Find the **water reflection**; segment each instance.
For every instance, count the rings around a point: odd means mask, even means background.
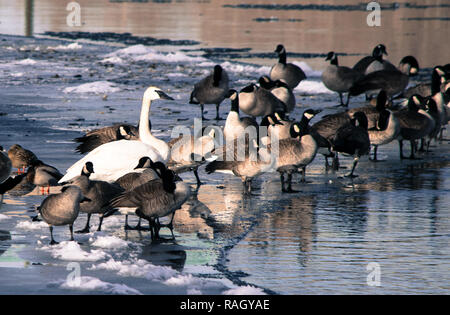
[[[143,259],[149,262],[154,265],[163,266],[168,266],[180,272],[182,271],[186,262],[186,258],[187,256],[183,246],[180,245],[175,242],[153,242],[150,244],[142,247],[142,252],[139,254],[138,259]]]
[[[11,245],[8,241],[12,240],[11,239],[11,235],[9,231],[4,230],[0,230],[0,257]]]

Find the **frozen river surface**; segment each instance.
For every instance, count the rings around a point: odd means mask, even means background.
[[[35,190],[25,195],[6,194],[0,212],[0,293],[49,294],[105,293],[110,294],[257,294],[261,293],[300,294],[344,293],[361,294],[450,293],[450,146],[447,140],[435,145],[430,153],[415,161],[399,161],[397,142],[381,147],[379,153],[384,162],[373,163],[363,158],[356,171],[359,176],[352,181],[343,177],[345,169],[333,174],[324,172],[322,157],[318,156],[308,168],[306,184],[296,183],[297,194],[281,194],[278,175],[267,173],[254,181],[254,196],[243,196],[241,180],[231,176],[218,174],[207,175],[201,167],[200,176],[204,183],[175,216],[175,241],[152,242],[147,232],[123,231],[124,217],[116,216],[105,219],[104,231],[74,236],[79,243],[65,242],[53,247],[48,246],[49,232],[46,223],[30,221],[44,197]],[[187,104],[193,83],[210,72],[217,62],[229,73],[234,88],[239,89],[268,72],[270,67],[227,59],[222,49],[213,57],[187,46],[146,46],[139,44],[128,46],[108,45],[80,40],[76,42],[52,39],[1,35],[0,40],[0,144],[6,148],[18,143],[36,153],[39,158],[63,171],[80,158],[72,140],[87,130],[120,122],[137,123],[143,90],[150,85],[157,85],[173,97],[175,101],[156,101],[151,108],[152,131],[159,137],[169,141],[172,128],[178,125],[191,126],[200,112],[197,106]],[[294,58],[307,73],[309,79],[294,90],[298,104],[292,115],[298,119],[305,108],[322,108],[322,115],[336,111],[337,97],[320,83],[320,72],[312,70],[303,60]],[[55,239],[62,241],[69,239],[68,228],[55,228]],[[83,228],[86,218],[82,213],[75,223],[75,229]],[[181,176],[195,188],[195,177],[186,173]],[[229,108],[229,100],[221,105],[221,114],[224,118]],[[350,107],[362,106],[363,98],[354,98]],[[207,106],[207,117],[213,118],[216,108]],[[426,68],[418,79],[426,80],[431,70]],[[378,286],[372,286],[376,270],[380,276]],[[342,157],[342,165],[349,167],[352,159]]]

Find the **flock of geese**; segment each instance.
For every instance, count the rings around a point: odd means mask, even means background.
[[[337,53],[330,52],[325,59],[331,62],[322,75],[322,81],[327,88],[338,93],[341,105],[348,108],[350,97],[364,93],[370,101],[368,105],[325,116],[313,125],[309,122],[322,110],[306,109],[298,121],[288,117],[296,104],[293,89],[307,77],[300,67],[287,61],[287,54],[284,45],[278,45],[275,50],[279,58],[268,75],[238,91],[230,88],[230,80],[225,70],[219,65],[215,66],[212,73],[195,84],[189,103],[200,105],[202,120],[208,120],[204,116],[204,104],[216,104],[216,120],[220,120],[219,106],[226,99],[230,99],[231,107],[223,127],[208,126],[195,135],[181,135],[168,143],[152,135],[149,117],[152,100],[174,100],[158,87],[148,87],[143,96],[138,127],[126,124],[119,124],[94,130],[75,140],[78,144],[76,151],[85,155],[62,174],[55,168],[42,162],[34,153],[15,144],[7,152],[0,148],[0,193],[3,194],[25,180],[41,188],[42,193],[51,186],[62,185],[61,192],[47,196],[39,208],[42,219],[49,224],[52,244],[57,244],[53,237],[53,226],[68,225],[73,241],[73,225],[80,211],[87,214],[86,226],[79,233],[90,232],[90,221],[92,214],[99,214],[100,222],[97,231],[101,230],[103,219],[119,210],[126,215],[125,229],[142,229],[141,219],[148,220],[152,239],[159,238],[159,228],[169,227],[173,236],[172,223],[174,214],[190,196],[191,188],[178,175],[183,172],[193,171],[199,187],[202,183],[198,174],[198,168],[206,163],[206,173],[226,173],[241,177],[245,194],[251,194],[252,179],[265,172],[274,171],[279,172],[282,192],[292,193],[292,176],[302,172],[301,182],[305,181],[306,168],[319,153],[325,157],[325,168],[339,169],[338,153],[354,156],[353,166],[347,177],[355,177],[354,171],[361,156],[368,155],[373,146],[372,160],[377,161],[377,147],[398,140],[400,159],[406,158],[403,154],[403,140],[411,143],[410,159],[414,158],[418,150],[428,151],[430,141],[442,137],[442,131],[450,119],[450,65],[433,67],[431,82],[407,88],[410,77],[418,73],[419,67],[417,60],[411,56],[404,57],[397,68],[382,57],[387,54],[385,46],[380,44],[373,49],[372,55],[363,58],[352,68],[339,65]],[[137,214],[140,223],[135,227],[128,226],[128,214]],[[159,218],[172,215],[169,225],[160,223]],[[400,98],[407,100],[400,105],[393,106],[393,101]],[[17,176],[11,176],[12,168],[18,168]],[[348,93],[347,102],[343,102],[343,93]]]

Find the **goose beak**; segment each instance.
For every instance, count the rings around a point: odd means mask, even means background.
[[[170,100],[174,100],[173,98],[167,95],[167,94],[160,90],[156,90],[156,91],[158,94],[160,98],[161,99]]]

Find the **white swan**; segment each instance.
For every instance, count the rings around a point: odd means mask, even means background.
[[[91,180],[100,180],[112,182],[134,169],[136,165],[136,161],[145,156],[149,157],[154,161],[160,161],[165,163],[169,160],[170,151],[167,143],[153,136],[149,128],[149,117],[151,100],[162,99],[174,100],[157,87],[149,87],[144,93],[141,110],[139,128],[139,140],[121,140],[103,144],[92,151],[74,164],[67,170],[66,174],[58,183],[66,182],[79,175],[86,162],[92,162],[95,168],[95,172],[91,176]]]

